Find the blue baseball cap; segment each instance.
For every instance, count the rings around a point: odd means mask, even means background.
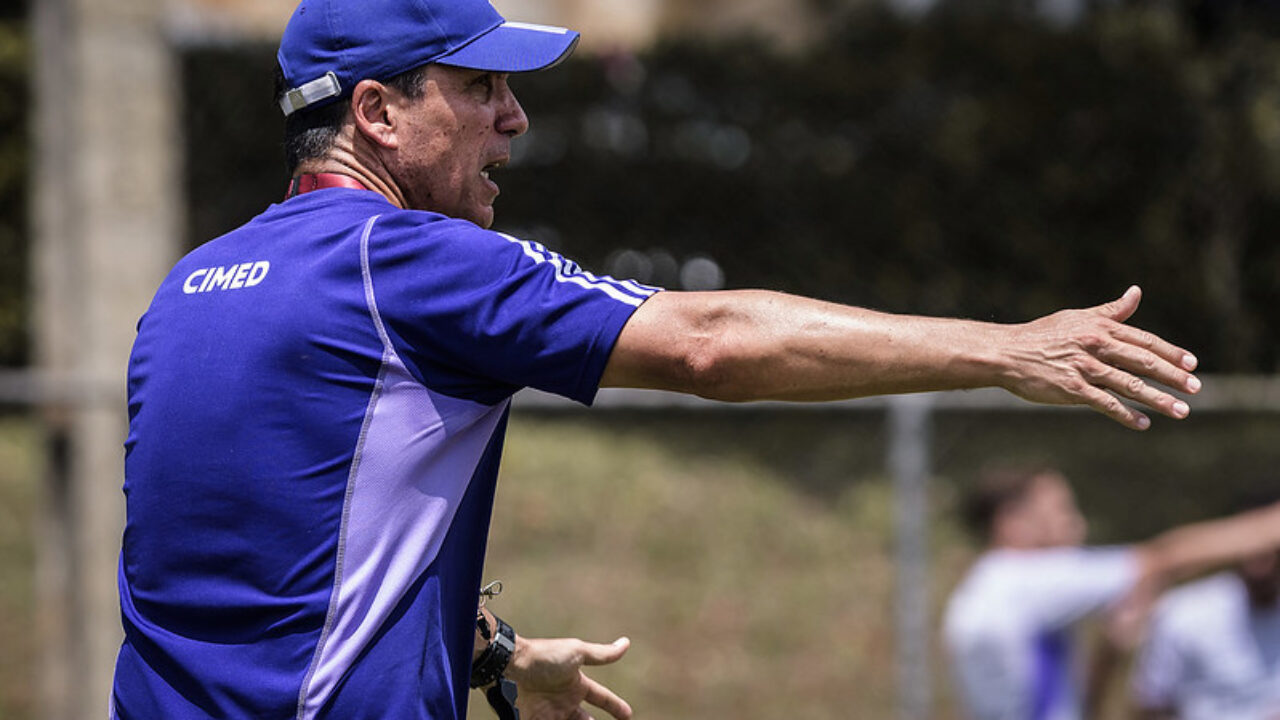
[[[576,45],[580,34],[566,28],[506,21],[487,0],[302,0],[284,30],[277,56],[288,89],[279,103],[286,116],[303,109],[328,104],[350,93],[352,88],[362,79],[384,80],[429,62],[478,70],[511,73],[527,72],[552,67],[568,56]]]

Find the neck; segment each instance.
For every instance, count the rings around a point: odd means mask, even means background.
[[[361,152],[349,143],[338,141],[324,157],[300,163],[294,174],[296,176],[308,174],[331,173],[348,176],[358,181],[367,188],[382,195],[395,206],[403,209],[409,207],[404,194],[378,159],[368,152]]]

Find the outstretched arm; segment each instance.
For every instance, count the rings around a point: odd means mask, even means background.
[[[1154,607],[1162,592],[1170,586],[1203,573],[1224,567],[1258,554],[1280,548],[1280,502],[1266,507],[1220,519],[1189,524],[1172,529],[1134,547],[1138,563],[1138,579],[1128,593],[1108,611],[1092,664],[1086,698],[1086,714],[1092,718],[1099,710],[1124,658],[1145,643],[1144,652],[1135,668],[1137,683],[1131,710],[1134,720],[1171,720],[1177,717],[1176,708],[1170,704],[1172,688],[1181,672],[1172,668],[1177,656],[1166,648],[1157,649],[1163,636],[1157,629],[1154,634],[1148,626]]]
[[[1224,518],[1185,525],[1170,530],[1137,547],[1144,579],[1157,588],[1183,581],[1208,571],[1215,570],[1259,554],[1280,548],[1280,502],[1268,506]]]
[[[1194,356],[1152,334],[1125,324],[1141,302],[1141,290],[1133,286],[1119,299],[1093,308],[1062,311],[1027,323],[1013,325],[889,314],[768,291],[666,292],[655,295],[637,310],[621,333],[601,382],[602,386],[665,389],[730,401],[771,399],[817,401],[885,394],[998,386],[1036,403],[1087,405],[1133,429],[1145,429],[1151,423],[1144,414],[1120,401],[1122,397],[1177,419],[1189,414],[1187,405],[1150,382],[1193,393],[1200,389]]]

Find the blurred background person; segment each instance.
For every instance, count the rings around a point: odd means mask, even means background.
[[[1102,655],[1086,685],[1072,633],[1080,620],[1106,608],[1116,611],[1117,626],[1129,625],[1158,590],[1191,574],[1227,564],[1280,545],[1280,503],[1226,519],[1186,525],[1166,532],[1144,543],[1127,546],[1086,547],[1087,524],[1066,478],[1054,469],[1003,469],[986,473],[964,505],[965,520],[986,546],[949,600],[944,619],[944,635],[961,701],[972,720],[1072,720],[1090,716],[1100,699],[1113,666]]]
[[[1254,555],[1227,570],[1177,588],[1161,598],[1154,612],[1132,675],[1131,689],[1135,719],[1144,720],[1275,720],[1280,717],[1280,554],[1273,550]]]

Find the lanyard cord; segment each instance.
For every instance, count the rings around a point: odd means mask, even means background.
[[[330,188],[345,188],[367,190],[366,186],[352,177],[335,173],[317,173],[297,176],[291,179],[285,198],[286,200],[293,197],[316,190]]]

